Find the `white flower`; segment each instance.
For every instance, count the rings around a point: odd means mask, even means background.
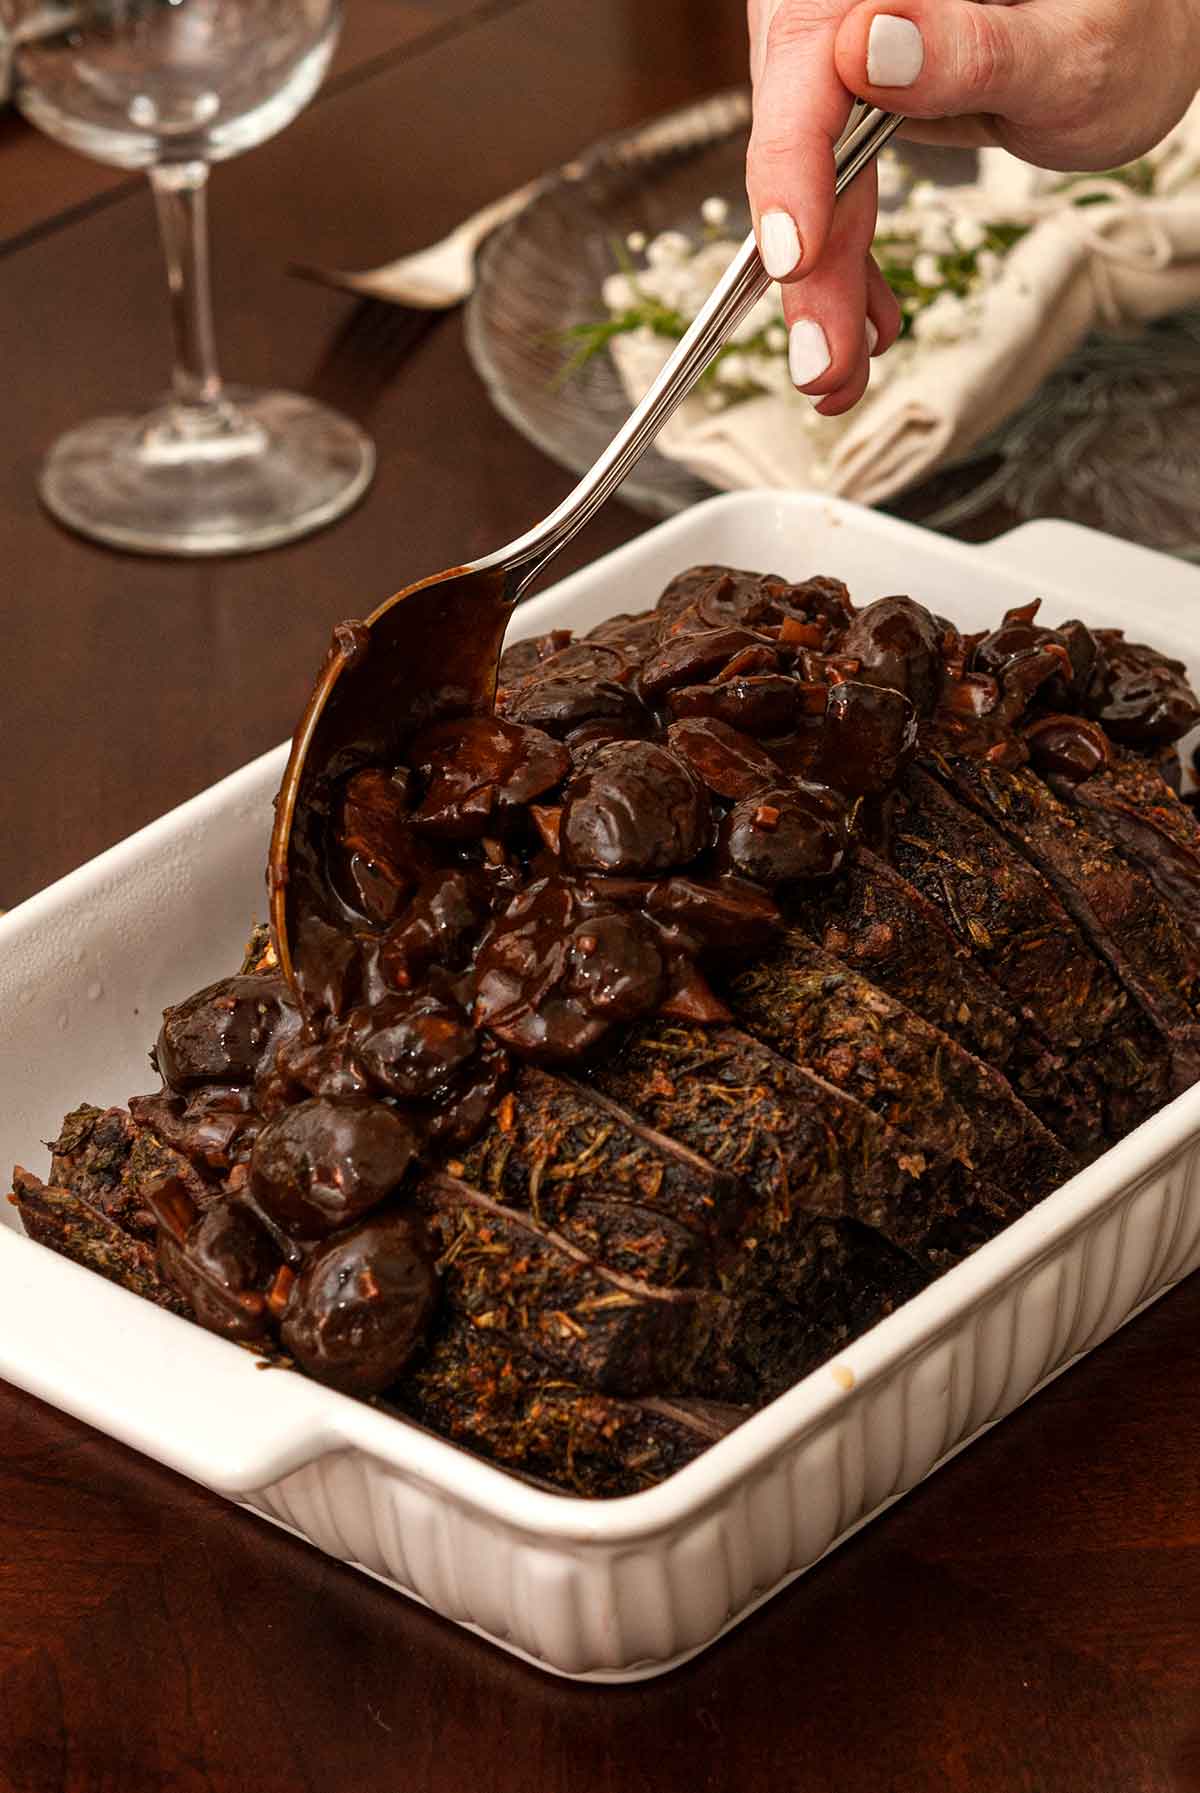
[[[913,209],[906,204],[888,215],[884,222],[884,235],[910,235],[918,229],[924,217],[924,213]]]
[[[982,248],[986,240],[986,232],[978,219],[968,214],[960,214],[955,217],[951,226],[951,232],[955,245],[965,253],[971,253]]]
[[[698,285],[704,285],[705,295],[723,274],[740,246],[724,240],[719,240],[702,245],[691,257],[690,265]]]
[[[969,330],[970,319],[966,305],[959,297],[944,291],[927,307],[916,314],[912,324],[913,335],[920,341],[928,343],[950,343],[960,340]]]
[[[705,224],[715,228],[725,223],[729,214],[729,204],[724,198],[717,196],[711,196],[703,201],[700,209],[702,218]]]
[[[620,314],[635,305],[636,297],[632,283],[626,275],[618,273],[607,276],[601,289],[604,302],[609,311],[614,314]]]
[[[917,230],[917,243],[920,250],[937,255],[952,253],[955,247],[946,213],[938,211],[928,211],[923,215]]]
[[[739,388],[748,383],[749,369],[747,357],[737,352],[726,354],[718,361],[715,372],[715,377],[718,384],[733,388]]]
[[[930,288],[945,285],[945,275],[938,257],[931,252],[923,251],[914,258],[913,274],[919,285]]]
[[[637,283],[642,293],[658,301],[665,307],[679,312],[688,322],[695,316],[737,251],[737,245],[720,241],[705,245],[694,253],[679,259],[670,254],[655,261],[643,272],[639,273]],[[654,244],[649,253],[654,254]]]
[[[625,239],[626,245],[631,253],[639,254],[646,249],[647,239],[645,233],[639,230],[629,232]]]
[[[780,355],[757,355],[747,357],[747,363],[755,383],[770,395],[795,395],[795,389],[792,385],[785,357]]]
[[[694,314],[696,296],[695,287],[686,265],[669,264],[651,268],[639,277],[638,283],[642,294],[658,301],[665,308],[679,311],[685,318]]]
[[[779,323],[773,323],[767,327],[765,334],[765,347],[774,354],[781,354],[786,352],[788,345],[788,335],[786,327]]]
[[[660,233],[649,242],[646,249],[647,260],[651,266],[657,268],[682,262],[690,256],[691,246],[688,239],[682,232],[669,230]]]
[[[918,208],[931,207],[942,203],[941,195],[933,182],[929,180],[922,180],[914,184],[909,195],[909,204]]]

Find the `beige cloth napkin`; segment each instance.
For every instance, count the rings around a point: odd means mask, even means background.
[[[1196,160],[1188,156],[1188,180],[1171,197],[1141,198],[1118,182],[1100,178],[1086,186],[1097,202],[1081,206],[1062,196],[1031,195],[1020,208],[1033,227],[1006,258],[1003,276],[981,295],[971,333],[956,342],[922,342],[901,370],[845,417],[814,430],[808,400],[791,393],[763,396],[714,412],[693,396],[659,435],[657,448],[722,490],[749,487],[816,488],[872,504],[927,477],[937,466],[961,456],[1024,402],[1091,330],[1132,328],[1200,300],[1200,187],[1191,178]],[[632,336],[614,338],[610,349],[631,399],[640,398],[665,358],[668,345]],[[1200,144],[1200,109],[1195,107],[1179,133],[1184,141]]]

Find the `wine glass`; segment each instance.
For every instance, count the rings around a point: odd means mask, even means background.
[[[338,517],[364,492],[375,466],[372,443],[355,425],[312,399],[281,391],[254,391],[224,386],[216,364],[208,265],[206,186],[209,164],[251,148],[285,127],[313,95],[325,74],[340,25],[341,0],[0,0],[0,21],[9,36],[15,101],[30,121],[56,139],[107,164],[148,170],[165,256],[174,344],[174,366],[169,396],[147,415],[106,417],[74,429],[54,444],[41,469],[39,493],[52,514],[81,533],[120,548],[197,556],[260,549],[293,539]]]

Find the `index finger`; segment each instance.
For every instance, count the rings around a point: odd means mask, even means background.
[[[837,30],[850,0],[780,0],[772,12],[766,0],[756,0],[751,23],[759,38],[753,47],[756,70],[753,126],[747,160],[747,188],[764,266],[774,279],[784,280],[809,274],[819,260],[828,238],[834,206],[834,146],[849,116],[853,98],[837,75],[833,53]]]

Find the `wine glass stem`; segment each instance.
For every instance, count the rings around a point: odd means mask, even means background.
[[[198,423],[221,411],[222,380],[217,369],[210,285],[206,197],[208,174],[207,163],[199,161],[151,168],[149,176],[155,200],[166,265],[172,322],[174,357],[171,388],[175,404]]]

